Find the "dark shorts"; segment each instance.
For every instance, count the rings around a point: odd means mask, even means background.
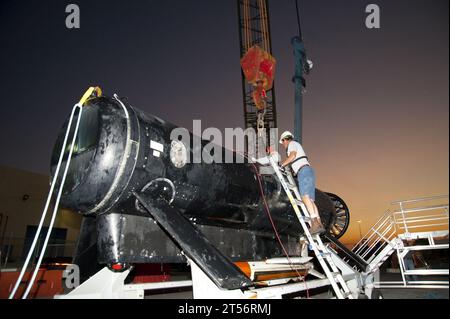
[[[298,173],[297,176],[299,187],[300,195],[303,196],[308,195],[310,199],[314,201],[315,199],[315,188],[316,180],[315,173],[312,167],[310,166],[303,166]]]

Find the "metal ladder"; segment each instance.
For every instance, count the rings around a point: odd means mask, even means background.
[[[312,248],[332,287],[338,299],[346,299],[344,298],[354,299],[341,273],[333,261],[331,253],[323,243],[319,234],[311,235],[306,222],[310,220],[308,212],[304,204],[301,200],[301,197],[294,179],[289,172],[285,173],[282,173],[278,165],[270,155],[269,157],[269,161],[283,188],[288,197],[291,204],[300,222],[306,236],[309,244]]]

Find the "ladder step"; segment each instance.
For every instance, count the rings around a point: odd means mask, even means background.
[[[297,185],[292,185],[294,184],[287,183],[287,185],[290,190],[294,190],[297,189]]]
[[[329,252],[322,252],[320,253],[319,253],[318,257],[323,258],[327,257],[331,255]]]
[[[306,222],[308,222],[312,219],[310,217],[304,216],[303,215],[299,218],[302,220]]]
[[[331,280],[330,277],[336,282],[340,282],[338,280],[339,275],[341,275],[341,273],[339,272],[330,272],[330,276],[331,277],[326,276],[329,277],[327,278]]]
[[[345,299],[346,298],[347,298],[353,294],[349,291],[350,292],[342,292],[342,293]]]

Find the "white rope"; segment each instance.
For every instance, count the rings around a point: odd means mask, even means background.
[[[76,110],[79,109],[78,118],[69,154],[59,190],[52,218],[40,256],[32,277],[25,293],[22,298],[25,299],[32,287],[46,249],[58,208],[61,195],[70,162],[72,155],[82,113],[82,105],[78,103],[73,108],[69,121],[63,144],[61,150],[60,155],[54,177],[47,199],[37,231],[23,267],[14,287],[8,299],[12,299],[16,293],[33,253],[43,225],[54,190],[62,161],[73,119]]]

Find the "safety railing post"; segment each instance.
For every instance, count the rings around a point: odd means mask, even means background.
[[[402,220],[404,226],[404,230],[407,235],[409,234],[408,227],[407,228],[406,218],[403,206],[403,202],[401,202],[399,203],[401,212]]]

